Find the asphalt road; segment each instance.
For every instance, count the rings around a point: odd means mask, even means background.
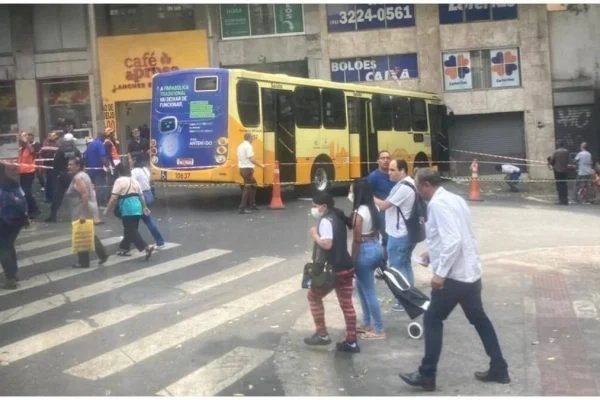
[[[405,318],[389,311],[391,299],[384,287],[378,286],[389,338],[377,344],[365,344],[352,369],[330,349],[317,353],[298,343],[312,328],[304,291],[300,287],[300,275],[311,245],[306,232],[315,222],[309,215],[311,203],[284,192],[285,210],[270,210],[263,204],[258,214],[238,215],[239,188],[176,187],[159,189],[153,212],[169,245],[145,263],[134,250],[130,258],[111,256],[106,266],[97,266],[95,259],[89,271],[70,268],[76,257],[70,254],[70,229],[68,220],[49,225],[37,222],[23,232],[18,241],[21,287],[18,291],[0,291],[0,395],[271,395],[327,394],[332,395],[413,395],[396,379],[403,357],[414,362],[422,350],[422,343],[405,339]],[[542,199],[502,195],[471,206],[482,255],[510,261],[526,269],[549,252],[543,248],[582,248],[588,253],[598,241],[598,206],[578,206],[559,209]],[[521,350],[540,334],[527,318],[516,321],[501,314],[497,327],[518,369],[527,367],[530,377],[526,385],[520,381],[501,392],[489,392],[489,388],[465,385],[459,376],[447,375],[448,384],[438,394],[547,394],[543,367]],[[492,267],[486,286],[492,315],[503,311],[497,299],[512,288],[500,264]],[[97,232],[114,255],[121,233],[121,224],[112,217]],[[328,304],[328,321],[338,341],[344,326],[331,298]],[[589,294],[593,285],[581,277],[589,270],[577,270],[578,283],[571,286],[573,292]],[[589,348],[592,376],[598,380],[597,352]],[[585,319],[587,334],[598,333],[597,317]],[[429,271],[425,269],[418,270],[418,283],[425,290]],[[516,288],[523,297],[531,289],[523,283]],[[341,195],[335,199],[347,211],[349,204]],[[463,350],[456,348],[450,351],[448,363]],[[553,260],[573,255],[559,251]],[[600,307],[598,295],[590,301],[594,307]],[[140,227],[143,237],[150,238],[145,226]],[[461,330],[450,331],[449,335],[465,335]]]

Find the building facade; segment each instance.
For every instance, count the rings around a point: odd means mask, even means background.
[[[109,5],[46,5],[0,6],[0,133],[29,128],[42,139],[50,129],[73,130],[81,138],[107,126],[115,128],[123,144],[136,126],[146,134],[149,117],[150,80],[153,73],[181,68],[210,66],[247,69],[298,76],[441,93],[456,118],[450,130],[451,168],[457,175],[467,174],[469,161],[478,156],[483,173],[492,172],[495,155],[542,161],[553,151],[555,137],[569,137],[567,123],[596,106],[597,91],[590,95],[589,87],[598,88],[598,51],[585,54],[585,48],[598,48],[594,35],[599,6],[591,6],[576,17],[572,11],[551,12],[543,5],[380,4],[376,5],[335,4]],[[550,171],[530,164],[531,176],[546,177]],[[575,25],[579,36],[588,37],[587,42],[568,33]],[[590,142],[598,136],[597,130],[589,130]],[[563,47],[572,53],[570,57],[561,56]],[[576,58],[582,61],[576,66],[566,60]]]

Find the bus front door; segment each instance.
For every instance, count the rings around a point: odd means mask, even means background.
[[[264,132],[274,132],[274,140],[275,160],[279,161],[280,167],[280,182],[285,183],[296,182],[296,153],[295,124],[292,107],[293,103],[293,92],[284,90],[262,89],[262,96],[263,102],[262,107]]]
[[[360,168],[360,176],[364,177],[368,175],[376,166],[378,155],[378,148],[377,135],[375,131],[372,127],[371,118],[371,104],[368,99],[348,97],[348,112],[349,130],[350,134],[358,134],[359,140]]]

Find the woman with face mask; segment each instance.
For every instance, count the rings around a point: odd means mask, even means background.
[[[374,271],[383,262],[384,252],[379,240],[380,221],[377,207],[375,205],[372,191],[367,181],[361,179],[355,181],[350,188],[348,198],[352,204],[353,210],[351,226],[353,230],[352,253],[351,253],[357,280],[357,288],[363,313],[362,325],[357,328],[359,338],[368,340],[386,339],[382,320],[380,307],[374,283]]]
[[[336,348],[338,352],[359,353],[360,349],[357,342],[356,323],[356,314],[352,300],[354,270],[351,257],[347,250],[347,233],[346,228],[349,221],[342,211],[334,207],[334,201],[331,195],[325,192],[319,192],[313,198],[313,207],[311,211],[312,216],[318,219],[318,225],[310,229],[309,233],[316,246],[325,251],[327,263],[331,266],[335,275],[335,291],[345,319],[346,327],[346,340],[337,343]],[[316,329],[315,334],[304,339],[305,344],[313,346],[326,345],[331,343],[325,322],[323,298],[329,294],[332,289],[324,289],[310,288],[307,296]]]

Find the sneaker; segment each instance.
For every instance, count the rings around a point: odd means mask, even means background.
[[[160,244],[156,244],[155,247],[156,250],[160,250],[164,249],[165,245],[164,243]]]
[[[3,288],[9,290],[13,290],[17,289],[18,285],[17,283],[17,279],[16,278],[14,279],[6,279]]]
[[[397,312],[404,312],[405,310],[401,305],[397,303],[398,304],[393,305],[391,309],[392,311]]]
[[[328,345],[332,342],[329,336],[328,335],[322,336],[321,336],[316,333],[315,334],[309,337],[304,338],[304,343],[308,345],[314,346],[321,345]]]
[[[250,206],[248,209],[252,211],[259,211],[259,209],[255,204],[254,206]]]
[[[239,214],[249,214],[253,212],[248,209],[243,208],[239,209]]]
[[[336,343],[336,349],[338,352],[359,353],[360,353],[360,348],[357,342],[356,341],[352,342],[347,342],[349,341],[345,340],[344,341]]]

